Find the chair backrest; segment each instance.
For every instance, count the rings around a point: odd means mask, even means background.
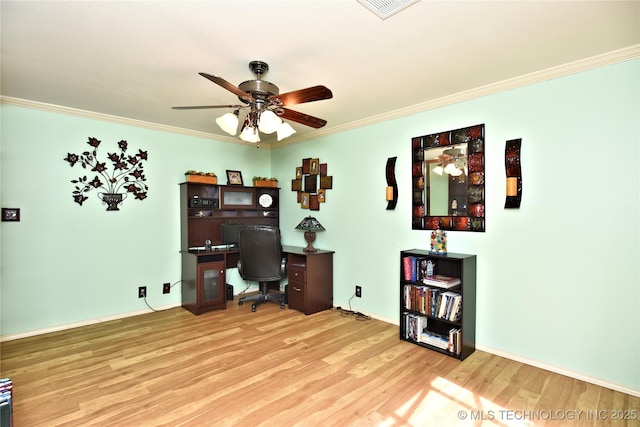
[[[274,281],[281,280],[284,276],[282,256],[282,251],[280,231],[278,227],[265,225],[248,225],[239,229],[238,237],[240,261],[241,265],[240,274],[243,279],[261,282]]]

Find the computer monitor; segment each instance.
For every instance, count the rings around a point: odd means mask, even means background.
[[[238,231],[247,224],[235,223],[233,224],[222,224],[222,244],[229,245],[233,247],[238,245]]]

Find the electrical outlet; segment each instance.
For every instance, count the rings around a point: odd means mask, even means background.
[[[138,297],[141,298],[146,298],[147,294],[147,287],[145,286],[140,286],[138,292]]]
[[[362,290],[361,286],[357,285],[356,284],[355,291],[355,296],[360,298],[362,295]]]
[[[167,294],[170,293],[171,286],[169,282],[165,282],[167,283],[163,283],[163,294]]]

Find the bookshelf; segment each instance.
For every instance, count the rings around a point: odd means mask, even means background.
[[[444,254],[432,254],[428,250],[413,249],[400,251],[400,339],[447,355],[458,359],[463,360],[475,351],[476,262],[476,255],[452,253]],[[427,276],[427,263],[432,262],[434,277]]]

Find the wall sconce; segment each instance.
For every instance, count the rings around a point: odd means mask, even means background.
[[[505,149],[505,161],[506,183],[506,195],[505,208],[519,208],[521,203],[522,187],[520,156],[521,139],[514,139],[506,142]]]
[[[398,157],[391,157],[387,159],[386,170],[385,168],[387,184],[386,191],[387,210],[391,210],[395,209],[397,203],[398,193],[398,188],[395,176],[395,164]]]

